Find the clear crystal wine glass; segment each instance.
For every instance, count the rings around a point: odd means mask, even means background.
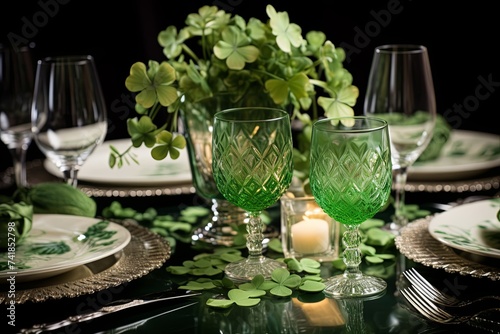
[[[375,49],[370,72],[364,106],[364,114],[384,118],[389,123],[390,139],[391,137],[392,162],[395,173],[394,177],[395,199],[394,204],[395,212],[393,221],[386,225],[386,228],[397,234],[400,228],[409,222],[404,212],[405,198],[405,188],[407,181],[408,168],[413,164],[427,147],[432,137],[436,120],[436,113],[435,94],[427,47],[420,45],[395,45],[379,46]]]
[[[0,44],[0,138],[10,151],[13,162],[15,181],[17,187],[27,187],[26,164],[26,157],[29,146],[32,140],[30,116],[30,111],[33,89],[35,66],[32,57],[32,50],[28,47],[21,47],[17,48],[7,45]]]
[[[274,269],[285,267],[285,263],[263,256],[263,233],[264,225],[261,218],[261,212],[278,201],[291,183],[293,171],[291,126],[289,116],[284,110],[262,107],[250,107],[228,109],[215,114],[213,136],[213,172],[216,185],[223,196],[230,202],[248,212],[247,232],[248,232],[246,245],[249,253],[248,257],[243,260],[228,264],[225,269],[226,276],[232,280],[238,282],[250,281],[254,276],[261,274],[268,279]]]
[[[48,57],[38,61],[32,108],[32,129],[35,141],[40,149],[61,171],[65,181],[72,186],[77,186],[77,172],[97,146],[101,144],[105,137],[107,129],[106,107],[93,57],[89,55],[76,55],[74,56]]]
[[[331,217],[346,227],[342,240],[344,247],[343,258],[346,268],[345,273],[326,279],[324,292],[326,295],[340,298],[373,296],[383,292],[387,285],[383,279],[363,274],[359,268],[361,260],[359,225],[376,214],[386,203],[390,196],[392,181],[391,152],[387,122],[382,119],[372,117],[359,116],[355,117],[322,119],[313,124],[311,143],[310,182],[312,193],[320,207]]]

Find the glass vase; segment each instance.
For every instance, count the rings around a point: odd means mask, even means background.
[[[246,212],[240,208],[230,203],[220,194],[215,183],[212,172],[212,140],[213,118],[216,112],[236,106],[262,104],[261,100],[236,99],[230,94],[223,94],[195,102],[185,101],[180,111],[182,131],[186,137],[189,160],[192,173],[193,184],[198,195],[211,203],[211,217],[208,223],[195,230],[192,236],[192,242],[203,242],[216,245],[233,246],[233,240],[237,233],[235,227],[246,222],[247,218]],[[264,237],[277,237],[278,231],[268,226],[264,233]]]

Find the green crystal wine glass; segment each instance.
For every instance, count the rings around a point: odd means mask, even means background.
[[[359,225],[376,214],[385,205],[389,198],[392,184],[392,169],[390,145],[387,121],[378,118],[360,116],[353,117],[322,119],[313,124],[311,143],[310,184],[313,195],[321,208],[331,217],[346,227],[342,240],[344,246],[343,259],[346,266],[345,273],[326,279],[324,293],[328,296],[340,298],[349,297],[364,297],[378,295],[385,291],[387,284],[383,279],[363,274],[359,267],[361,260]]]
[[[246,245],[249,253],[248,257],[243,260],[228,264],[225,269],[226,276],[236,282],[247,282],[259,274],[269,279],[274,269],[287,267],[284,263],[263,256],[263,233],[264,225],[261,218],[262,211],[276,203],[291,183],[293,171],[291,126],[288,113],[279,109],[263,107],[244,107],[225,110],[215,114],[212,139],[213,159],[212,165],[215,182],[220,192],[229,202],[247,211],[248,215]]]

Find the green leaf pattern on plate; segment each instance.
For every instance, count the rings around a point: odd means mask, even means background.
[[[36,243],[28,245],[27,254],[50,255],[57,254],[63,254],[70,251],[70,247],[63,241],[59,241],[58,242]]]
[[[481,240],[474,236],[471,229],[459,227],[452,224],[442,225],[442,227],[449,230],[444,230],[436,229],[435,234],[441,234],[443,239],[458,246],[463,246],[480,251],[486,252],[491,251],[492,248],[496,249],[500,249],[500,221],[493,219],[486,219],[477,225],[477,227],[480,231],[479,235]],[[490,203],[493,208],[500,209],[500,201],[491,200]]]
[[[75,237],[75,241],[80,241],[87,244],[88,248],[88,251],[93,252],[98,250],[102,247],[107,246],[112,244],[117,240],[111,239],[116,233],[116,231],[110,230],[105,230],[109,225],[109,221],[101,221],[92,225],[82,234]]]
[[[473,158],[480,159],[482,161],[486,161],[496,159],[500,154],[500,146],[495,144],[487,143],[483,145],[479,151],[474,154],[467,152],[470,152],[473,146],[469,145],[463,141],[457,141],[453,143],[451,150],[448,153],[449,156],[462,156],[469,155]]]
[[[55,255],[61,262],[69,261],[79,255],[89,252],[96,252],[116,242],[112,237],[118,232],[114,230],[107,230],[109,223],[108,221],[100,221],[88,227],[86,231],[75,231],[75,236],[71,244],[71,240],[39,242],[30,242],[30,236],[28,236],[25,242],[16,248],[16,254],[22,254],[22,257],[16,255],[15,264],[17,269],[28,269],[33,268],[33,264],[37,264],[41,262],[53,261]],[[0,271],[13,269],[9,267],[7,259],[7,253],[0,253]],[[38,232],[42,236],[48,232],[42,230]]]

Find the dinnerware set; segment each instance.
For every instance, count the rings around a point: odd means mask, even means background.
[[[403,174],[396,176],[396,216],[391,228],[396,235],[404,230],[406,223],[398,215],[399,207],[404,204],[404,193],[407,170],[428,143],[427,135],[432,134],[434,106],[430,69],[425,65],[426,86],[431,89],[427,96],[428,113],[420,131],[422,137],[410,158],[394,159],[396,129],[380,115],[325,119],[316,123],[312,133],[311,182],[312,193],[323,210],[346,227],[347,231],[342,240],[347,249],[343,256],[347,269],[344,274],[326,279],[325,294],[330,297],[353,298],[377,295],[386,290],[387,284],[383,279],[362,274],[358,267],[361,262],[358,227],[365,220],[373,217],[386,203],[392,188],[392,168],[396,162]],[[253,108],[248,116],[243,117],[242,109],[236,110],[237,116],[226,110],[215,117],[213,145],[213,169],[216,182],[221,192],[230,202],[247,211],[249,230],[247,245],[250,254],[248,258],[227,266],[225,275],[237,282],[250,281],[255,275],[263,273],[268,279],[274,270],[285,265],[262,255],[263,225],[259,214],[279,199],[291,182],[292,174],[291,152],[292,148],[290,121],[286,112],[270,108]],[[65,181],[76,187],[78,170],[101,144],[106,134],[106,110],[92,56],[80,58],[58,58],[64,65],[52,63],[49,59],[39,61],[32,107],[33,126],[36,143],[53,163],[45,167],[52,174],[62,176]],[[443,324],[500,324],[484,316],[488,312],[500,312],[500,296],[489,296],[467,301],[444,295],[412,268],[402,274],[412,284],[398,291],[422,316],[431,321]],[[447,224],[444,215],[429,217],[429,234],[443,245],[480,255],[500,257],[498,250],[478,242],[475,236],[477,225],[496,224],[483,214],[490,211],[480,208],[485,222],[472,221],[466,224]],[[184,295],[115,302],[92,313],[74,316],[52,324],[42,324],[20,331],[24,333],[39,333],[86,321],[128,309],[175,299],[196,296],[198,292]],[[152,185],[160,181],[150,176],[138,175],[128,180],[130,186],[139,186],[148,182]],[[54,87],[53,83],[78,83],[71,74],[85,77],[77,91],[67,91],[64,84],[61,88]],[[69,125],[58,123],[63,116],[53,116],[52,112],[73,112],[75,123]],[[101,175],[97,182],[120,185],[123,180]],[[92,101],[80,110],[71,110],[76,101]],[[95,182],[96,170],[82,176],[91,175],[84,181]],[[473,236],[465,246],[459,244],[464,235]],[[384,65],[373,65],[373,72],[383,71]],[[24,182],[17,166],[16,179],[20,184]],[[54,109],[53,100],[63,101],[62,105]],[[39,268],[34,278],[41,278],[44,270]],[[64,271],[74,268],[68,265],[55,268]],[[171,310],[173,311],[197,304],[193,302]],[[129,241],[130,237],[120,242],[122,249]],[[491,207],[488,199],[478,204]],[[190,182],[190,175],[185,175],[183,181]],[[179,174],[170,177],[180,181]],[[450,210],[451,218],[458,216]],[[401,167],[401,159],[407,164]],[[334,179],[330,175],[342,175]],[[101,252],[102,257],[110,254]],[[76,132],[82,135],[75,138]]]

